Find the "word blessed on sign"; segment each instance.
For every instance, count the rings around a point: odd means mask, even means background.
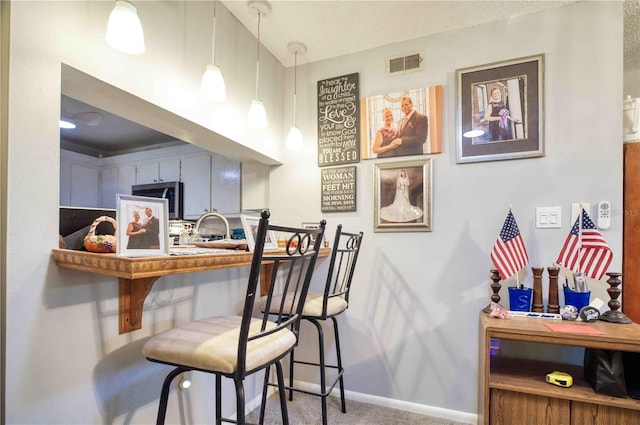
[[[356,211],[356,166],[345,167],[325,169],[321,169],[321,180],[322,188],[321,209],[322,212],[335,212]]]
[[[326,80],[318,81],[318,167],[359,162],[359,142],[360,136],[359,115],[359,86],[358,73],[347,75]]]

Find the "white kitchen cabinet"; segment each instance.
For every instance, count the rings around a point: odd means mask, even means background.
[[[61,151],[60,166],[60,205],[69,206],[97,208],[99,205],[99,164],[97,159],[88,156],[67,151]]]
[[[71,165],[69,162],[61,160],[60,167],[59,197],[59,205],[64,206],[71,206],[70,200],[71,186]]]
[[[241,189],[241,163],[218,155],[206,154],[197,154],[182,157],[182,180],[184,184],[184,219],[198,219],[203,213],[215,210],[223,214],[236,214],[240,212]]]
[[[240,213],[241,191],[241,165],[238,161],[217,155],[212,155],[211,170],[211,199],[210,210],[215,210],[223,214]]]
[[[116,197],[118,186],[118,167],[110,167],[106,168],[103,168],[100,173],[101,186],[100,207],[114,209],[116,208]]]
[[[70,175],[70,205],[75,206],[80,206],[96,208],[98,207],[98,189],[99,173],[97,168],[78,164],[71,164]]]
[[[101,198],[100,207],[115,209],[117,206],[117,194],[130,195],[132,186],[136,183],[136,168],[135,164],[128,164],[119,166],[102,168],[101,173]]]
[[[156,161],[148,161],[137,163],[137,169],[136,184],[145,184],[163,182],[180,181],[181,162],[179,158],[172,158]]]
[[[242,210],[260,210],[269,207],[270,173],[270,167],[266,165],[255,162],[246,162],[242,164]]]
[[[196,155],[191,155],[182,158],[183,167],[182,172],[182,180],[184,187],[183,199],[184,219],[197,219],[204,213],[210,210],[211,178],[211,154],[198,154]]]

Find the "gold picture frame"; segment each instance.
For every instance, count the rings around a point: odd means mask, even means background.
[[[432,158],[426,158],[410,161],[377,163],[374,167],[374,232],[432,232]]]

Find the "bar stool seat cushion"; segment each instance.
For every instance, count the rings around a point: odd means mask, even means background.
[[[150,359],[172,364],[184,365],[198,369],[224,373],[234,373],[237,368],[239,330],[243,318],[239,316],[221,316],[194,321],[187,324],[170,329],[151,338],[143,347],[143,354]],[[246,361],[246,370],[252,370],[269,363],[291,349],[296,344],[296,336],[288,329],[284,328],[270,335],[248,342]],[[257,319],[252,319],[250,327],[249,335],[259,332],[262,321]],[[267,329],[275,327],[275,323],[267,321]]]
[[[324,294],[320,293],[308,293],[307,298],[302,313],[302,317],[323,317],[323,306]],[[348,308],[348,302],[343,297],[330,297],[327,301],[327,316],[333,316],[339,314]],[[274,295],[274,299],[271,304],[271,313],[276,313],[276,309],[280,306],[282,298],[282,294],[278,295]],[[294,298],[288,293],[285,298],[285,310],[294,310],[297,308],[290,309]],[[260,309],[264,312],[264,304]]]
[[[302,315],[308,317],[322,317],[322,313],[324,294],[320,293],[308,293],[306,302],[304,306]],[[348,302],[343,297],[329,297],[327,300],[327,316],[333,316],[341,313],[348,308]]]

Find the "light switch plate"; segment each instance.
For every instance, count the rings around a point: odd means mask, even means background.
[[[562,221],[561,212],[561,207],[536,207],[536,228],[561,228]]]

